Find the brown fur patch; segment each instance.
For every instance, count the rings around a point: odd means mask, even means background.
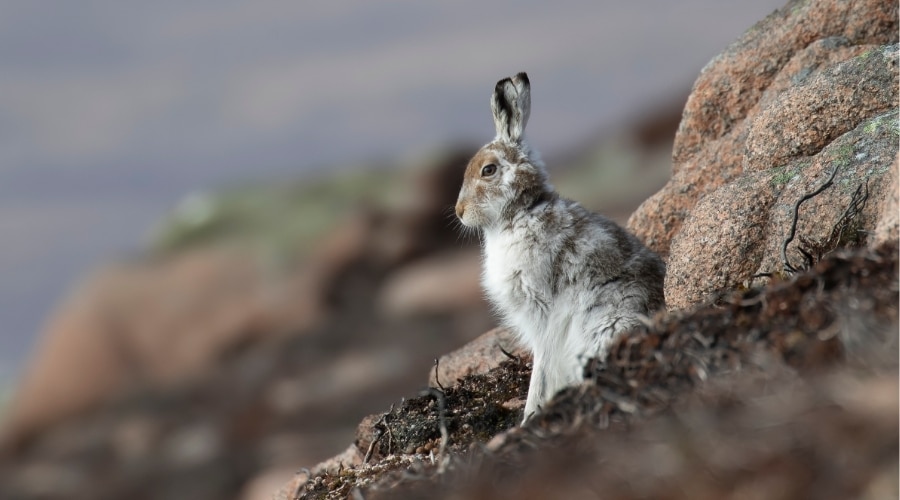
[[[465,180],[468,181],[480,177],[481,168],[485,165],[491,163],[498,163],[498,155],[487,148],[483,148],[477,152],[469,162],[465,174]]]
[[[526,160],[526,159],[520,150],[514,146],[501,142],[493,142],[483,149],[497,151],[500,156],[505,158],[511,163],[520,163]]]
[[[543,189],[545,180],[543,175],[535,169],[526,170],[522,169],[517,174],[512,183],[512,187],[519,193],[532,193],[536,195]]]

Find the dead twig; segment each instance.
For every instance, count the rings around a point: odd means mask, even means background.
[[[839,168],[836,163],[827,180],[814,191],[805,195],[795,203],[793,210],[793,217],[789,235],[784,241],[782,247],[783,271],[787,274],[793,274],[802,270],[791,264],[787,256],[787,249],[789,245],[795,238],[799,215],[800,206],[806,201],[820,194],[826,189],[831,186]],[[808,267],[813,257],[801,248],[799,250],[807,261]]]
[[[866,205],[869,195],[868,181],[860,184],[852,195],[850,201],[833,227],[829,235],[823,240],[809,240],[799,235],[800,243],[796,248],[802,255],[804,260],[802,265],[796,266],[789,261],[786,254],[787,247],[796,234],[796,228],[799,216],[799,206],[805,201],[821,193],[825,189],[832,184],[839,167],[835,166],[828,180],[817,189],[801,198],[794,207],[794,214],[790,234],[783,244],[782,253],[785,274],[792,274],[811,267],[827,254],[846,243],[847,231],[851,231],[855,233],[850,235],[853,241],[858,241],[859,229],[854,227],[853,220],[862,213]]]
[[[828,240],[831,243],[836,246],[842,242],[844,237],[844,231],[851,227],[851,221],[861,213],[865,208],[869,196],[868,179],[866,182],[859,185],[853,194],[847,207],[832,230]]]
[[[832,228],[828,236],[821,240],[811,240],[799,235],[800,243],[797,248],[806,256],[806,268],[811,267],[829,253],[840,247],[858,245],[860,230],[854,222],[865,207],[868,197],[868,182],[858,185],[847,206]]]
[[[434,361],[434,365],[435,381],[437,385],[442,391],[446,390],[439,380],[439,358],[435,358]]]
[[[392,403],[388,411],[382,418],[386,431],[388,435],[388,446],[387,453],[389,456],[392,452],[392,448],[393,436],[390,426],[388,422],[388,416],[392,415],[394,408],[394,404]]]
[[[497,347],[501,352],[503,354],[508,358],[513,361],[517,363],[521,362],[521,359],[519,357],[512,354],[504,349],[500,344],[496,344]]]
[[[420,393],[421,396],[432,396],[438,401],[439,420],[439,424],[441,436],[441,441],[439,449],[439,462],[438,473],[442,474],[445,470],[448,463],[448,458],[446,452],[446,448],[449,444],[449,434],[446,423],[446,399],[443,392],[434,388],[429,388]]]
[[[375,432],[373,439],[368,448],[363,460],[363,464],[368,463],[374,451],[375,447],[383,435],[386,433],[389,437],[387,454],[390,454],[393,437],[389,425],[387,425],[387,418],[393,410],[394,406],[392,404],[388,412],[382,415],[373,425]]]
[[[375,447],[377,443],[385,432],[380,429],[376,429],[375,434],[372,441],[369,446],[363,460],[363,464],[367,464],[371,457],[373,453]]]

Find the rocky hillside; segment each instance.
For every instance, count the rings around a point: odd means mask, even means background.
[[[309,227],[293,227],[248,254],[239,236],[287,213],[308,213],[310,206],[270,200],[262,219],[245,210],[255,198],[239,198],[217,219],[202,202],[187,208],[200,229],[169,233],[165,251],[102,272],[60,310],[0,430],[0,498],[244,498],[436,498],[594,498],[600,493],[622,498],[897,498],[898,185],[898,6],[885,0],[795,0],[753,27],[704,68],[687,101],[675,137],[671,179],[632,215],[627,225],[668,259],[666,295],[671,310],[619,342],[608,358],[588,364],[583,385],[564,391],[527,427],[518,427],[530,369],[528,357],[503,329],[492,330],[435,363],[434,359],[487,330],[492,321],[479,296],[477,244],[463,241],[447,219],[468,150],[445,158],[404,186],[409,197],[398,206],[327,207],[313,218],[342,214],[337,229],[316,233],[316,245],[299,251]],[[303,262],[283,259],[295,251],[309,256]],[[346,451],[316,466],[312,464],[344,447]],[[222,246],[204,246],[211,233]]]
[[[889,498],[897,496],[897,263],[898,77],[897,4],[881,1],[825,2],[791,2],[750,29],[703,70],[685,108],[674,144],[672,180],[633,214],[628,226],[669,260],[665,296],[672,312],[621,341],[608,357],[587,366],[584,385],[560,393],[541,415],[524,427],[512,427],[521,409],[528,359],[504,352],[505,334],[495,331],[458,354],[440,360],[451,370],[435,368],[432,390],[362,422],[356,443],[342,455],[296,477],[275,498],[409,497],[414,498],[592,498],[599,494],[620,498]]]
[[[722,304],[700,308],[690,313],[661,316],[649,326],[620,341],[606,358],[588,364],[583,385],[563,391],[525,427],[517,427],[529,373],[527,360],[512,355],[490,371],[466,375],[456,385],[432,389],[361,422],[357,442],[343,454],[299,476],[274,498],[347,498],[359,491],[363,498],[593,498],[597,495],[619,498],[889,498],[897,493],[898,388],[897,374],[898,263],[896,243],[874,250],[864,249],[828,256],[811,270],[788,281],[730,294]]]

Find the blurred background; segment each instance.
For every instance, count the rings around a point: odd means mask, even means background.
[[[468,155],[494,135],[487,100],[498,78],[527,70],[534,88],[529,140],[545,156],[558,190],[620,220],[667,180],[672,137],[692,81],[713,56],[783,1],[704,0],[625,2],[456,1],[452,5],[406,1],[302,3],[283,0],[174,2],[27,1],[2,1],[0,41],[0,383],[7,440],[20,450],[58,422],[91,412],[101,402],[174,385],[207,394],[216,383],[238,384],[248,376],[247,397],[265,392],[285,407],[294,429],[310,429],[303,438],[274,438],[253,471],[278,463],[305,465],[333,454],[352,439],[353,423],[424,384],[432,359],[487,330],[494,322],[478,296],[476,242],[460,239],[449,214]],[[336,406],[330,395],[342,386],[366,388],[353,405]],[[291,370],[293,384],[271,382],[279,377],[247,360]],[[265,354],[266,338],[304,338]],[[173,413],[181,400],[158,408]]]

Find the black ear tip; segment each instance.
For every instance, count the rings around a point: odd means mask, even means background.
[[[506,83],[509,82],[511,83],[511,78],[507,77],[502,79],[498,81],[495,87],[496,92],[497,91],[502,91]]]
[[[529,79],[526,72],[520,72],[516,75],[516,79],[526,84],[530,84]]]

